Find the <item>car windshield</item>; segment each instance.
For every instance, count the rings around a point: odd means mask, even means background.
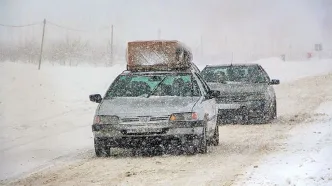
[[[264,83],[268,82],[268,78],[265,72],[260,68],[256,65],[251,66],[247,66],[243,65],[245,66],[227,66],[211,67],[207,67],[201,71],[202,76],[206,82],[221,83],[235,82],[246,83]]]
[[[200,94],[196,81],[192,80],[191,74],[166,74],[154,75],[148,74],[150,75],[120,75],[113,83],[109,89],[106,94],[105,99],[109,99],[115,97],[140,97],[161,96],[179,96],[186,97],[199,96]]]

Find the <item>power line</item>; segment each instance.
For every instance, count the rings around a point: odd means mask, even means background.
[[[60,28],[73,31],[82,32],[91,32],[91,30],[84,30],[80,29],[72,28],[65,26],[60,25],[49,21],[47,21],[47,24],[49,24]],[[108,29],[110,27],[105,27],[98,30]]]
[[[47,21],[47,24],[51,24],[50,25],[58,27],[64,29],[73,31],[82,32],[91,32],[91,30],[85,30],[73,28],[65,26],[63,26],[59,24],[53,22]],[[26,27],[38,25],[42,25],[43,23],[44,22],[40,22],[36,23],[21,25],[17,25],[1,24],[0,22],[0,26],[5,27],[11,27],[15,28],[22,27]],[[98,30],[102,30],[110,28],[108,27],[103,27],[105,28],[101,28]]]
[[[37,22],[39,23],[35,23],[23,25],[14,25],[0,24],[0,26],[7,27],[27,27],[31,26],[40,25],[43,23],[41,22]]]
[[[62,26],[58,24],[48,21],[47,22],[48,24],[61,28],[68,30],[76,31],[81,32],[89,32],[87,30],[83,30],[79,29],[71,28],[64,26]]]

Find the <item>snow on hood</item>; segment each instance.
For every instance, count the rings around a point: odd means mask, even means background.
[[[195,103],[198,101],[199,97],[168,97],[170,96],[164,97],[158,97],[152,96],[148,98],[134,97],[135,98],[127,97],[120,97],[114,98],[107,100],[103,100],[97,112],[98,115],[116,115],[120,117],[125,117],[148,116],[162,116],[169,115],[176,112],[191,112]]]
[[[269,85],[265,83],[247,84],[240,83],[238,84],[230,84],[212,83],[208,83],[209,87],[213,90],[218,90],[222,93],[230,94],[237,93],[242,93],[246,94],[251,93],[263,93],[267,90],[268,86]]]

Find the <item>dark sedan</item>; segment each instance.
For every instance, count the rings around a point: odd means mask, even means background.
[[[252,63],[248,64],[232,64],[207,66],[201,71],[201,75],[208,84],[212,90],[219,90],[222,94],[216,99],[218,110],[218,123],[266,123],[277,117],[277,104],[275,91],[273,85],[279,84],[279,80],[275,79],[271,79],[261,65]]]

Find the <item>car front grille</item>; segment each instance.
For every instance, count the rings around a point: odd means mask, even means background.
[[[169,120],[169,117],[171,116],[159,116],[157,117],[149,117],[148,123],[149,122],[161,121],[165,121]],[[121,121],[125,123],[135,122],[139,122],[140,121],[140,117],[141,117],[143,116],[140,116],[136,117],[131,117],[125,118],[121,118]],[[146,117],[145,115],[144,117]]]
[[[122,118],[121,121],[123,122],[127,122],[125,123],[130,122],[138,122],[139,120],[138,116],[137,118]]]

